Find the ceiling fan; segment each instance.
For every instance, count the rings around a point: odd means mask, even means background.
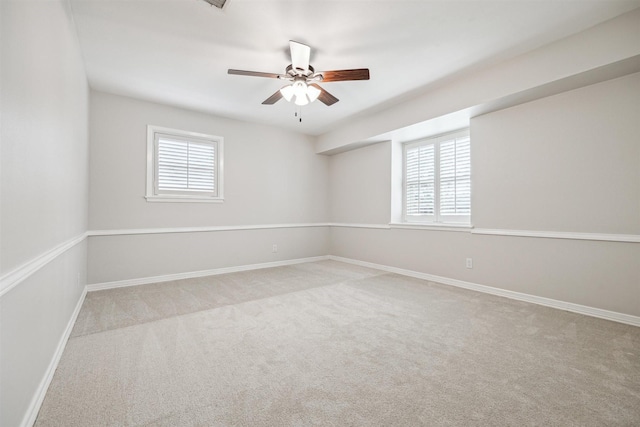
[[[316,72],[309,63],[311,50],[310,46],[294,41],[290,41],[291,64],[285,68],[285,74],[280,74],[250,71],[229,69],[227,74],[272,78],[283,80],[290,82],[261,103],[267,105],[273,105],[283,97],[288,101],[300,106],[306,105],[318,99],[329,107],[339,101],[337,98],[318,85],[318,83],[357,80],[369,80],[369,69],[365,68],[359,69],[337,70]]]

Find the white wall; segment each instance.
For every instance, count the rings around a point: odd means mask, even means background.
[[[478,228],[638,235],[640,228],[640,103],[640,73],[557,95],[472,119],[473,225]],[[335,255],[617,312],[640,317],[640,244],[617,242],[484,235],[468,232],[334,227],[331,232],[331,253]],[[387,192],[380,192],[373,201],[370,193],[361,191],[353,182],[370,182],[382,185],[378,171],[387,171],[392,157],[392,144],[382,143],[376,148],[368,147],[336,155],[331,158],[331,192],[332,220],[339,222],[365,223],[374,220],[384,224],[390,219],[370,212],[370,207],[392,204]],[[465,269],[466,257],[473,257],[473,269]]]
[[[139,235],[128,235],[126,230],[137,229],[326,223],[328,218],[328,157],[315,154],[312,137],[261,125],[247,123],[94,91],[91,95],[90,226],[91,230],[123,230],[116,236],[91,236],[89,244],[89,283],[98,283],[323,255],[328,254],[327,229],[314,227],[302,227],[236,231]],[[154,125],[221,136],[224,140],[224,203],[150,203],[145,200],[146,160],[146,125]],[[272,253],[272,244],[278,244],[278,253]]]
[[[43,380],[84,288],[86,273],[86,245],[81,243],[65,251],[34,274],[25,273],[33,263],[54,248],[84,233],[87,229],[88,153],[88,86],[68,3],[64,1],[31,2],[2,0],[1,5],[1,149],[0,274],[2,278],[0,305],[0,426],[17,426],[28,416]]]

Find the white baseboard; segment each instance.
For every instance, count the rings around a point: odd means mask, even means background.
[[[162,282],[199,277],[291,265],[302,263],[320,261],[329,259],[421,279],[484,293],[508,298],[572,312],[640,327],[640,317],[577,304],[488,286],[460,280],[379,264],[331,255],[322,256],[280,261],[238,266],[191,272],[124,280],[87,285],[86,290],[90,292],[94,291]]]
[[[613,321],[634,326],[640,326],[640,317],[606,310],[527,294],[449,278],[374,263],[336,256],[330,255],[329,259],[398,274],[448,285],[484,293],[508,298],[572,312],[589,316]]]
[[[70,319],[50,362],[44,376],[39,385],[33,397],[21,424],[21,427],[31,427],[35,422],[40,409],[61,357],[63,353],[87,293],[86,287],[85,287],[78,301]]]
[[[263,263],[167,275],[93,284],[85,286],[44,376],[34,396],[20,427],[30,427],[34,424],[43,401],[81,308],[86,296],[87,292],[183,279],[276,267],[327,260],[332,260],[370,268],[466,289],[572,312],[589,316],[613,321],[634,326],[640,326],[640,317],[610,311],[507,290],[492,287],[450,278],[363,261],[331,255]]]
[[[321,261],[329,259],[329,256],[319,256],[289,260],[262,263],[205,270],[156,276],[92,284],[86,286],[88,292],[117,288],[177,280],[200,277],[238,272],[291,265],[309,262]]]

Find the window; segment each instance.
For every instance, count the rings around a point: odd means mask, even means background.
[[[223,138],[215,136],[152,126],[147,126],[147,183],[146,200],[151,201],[178,202],[223,202],[222,186],[223,180]]]
[[[463,131],[405,144],[403,148],[404,165],[403,182],[403,218],[404,222],[451,223],[470,223],[471,209],[471,181],[470,138],[468,129]]]

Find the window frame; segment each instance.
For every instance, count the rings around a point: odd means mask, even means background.
[[[461,138],[469,138],[470,149],[471,151],[470,131],[469,127],[464,129],[408,142],[402,144],[402,224],[417,224],[441,226],[471,226],[471,216],[472,210],[470,205],[470,215],[447,215],[441,214],[441,179],[440,174],[441,146],[443,143]],[[423,146],[434,146],[434,214],[411,215],[407,215],[407,150]],[[472,174],[470,170],[469,178],[471,190],[472,190]],[[469,167],[471,167],[471,157],[469,160]]]
[[[147,159],[146,192],[145,198],[149,202],[170,202],[221,203],[225,200],[223,196],[224,158],[224,137],[212,135],[151,125],[147,125]],[[158,164],[158,138],[163,135],[187,142],[204,143],[213,145],[215,154],[214,173],[214,184],[215,192],[209,192],[194,190],[158,190],[157,186]]]

